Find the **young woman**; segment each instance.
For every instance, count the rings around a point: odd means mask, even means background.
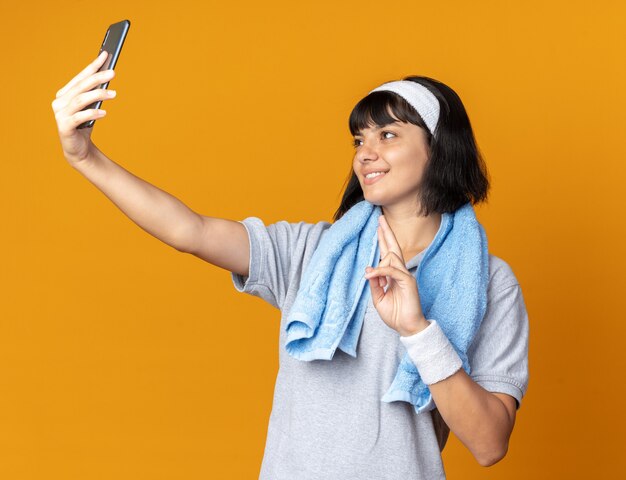
[[[281,310],[280,362],[261,473],[261,479],[445,479],[441,454],[451,429],[482,466],[493,465],[505,456],[517,413],[528,384],[528,318],[520,286],[508,263],[488,253],[485,232],[475,218],[472,205],[486,200],[489,186],[486,169],[477,148],[466,111],[454,90],[429,77],[411,77],[381,85],[360,101],[350,115],[349,126],[354,139],[355,153],[348,183],[333,223],[278,222],[267,226],[256,216],[239,222],[200,215],[169,194],[131,174],[104,155],[90,140],[91,129],[75,129],[80,123],[103,116],[94,110],[80,110],[94,101],[113,98],[103,89],[91,89],[113,77],[113,71],[97,72],[104,58],[93,61],[57,93],[52,105],[65,158],[139,226],[171,246],[230,271],[236,289],[260,297]]]

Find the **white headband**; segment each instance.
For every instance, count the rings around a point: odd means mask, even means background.
[[[407,80],[399,80],[385,83],[369,92],[370,93],[377,91],[390,91],[397,94],[406,100],[416,111],[421,116],[433,136],[439,118],[440,106],[436,97],[425,87],[419,83]]]

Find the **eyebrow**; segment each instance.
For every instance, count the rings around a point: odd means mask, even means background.
[[[393,126],[400,123],[400,121],[396,120],[392,122],[381,126],[376,126],[372,129],[375,131],[377,131],[390,126]],[[360,130],[354,135],[357,136],[361,136],[361,130]]]

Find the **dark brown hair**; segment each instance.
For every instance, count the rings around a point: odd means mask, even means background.
[[[387,91],[372,92],[357,103],[349,116],[349,129],[352,135],[358,134],[364,129],[374,125],[381,127],[398,120],[416,125],[425,131],[430,153],[422,178],[422,188],[417,198],[421,207],[419,214],[425,216],[434,213],[451,213],[468,202],[475,204],[487,201],[488,192],[490,187],[489,176],[485,163],[477,146],[468,116],[459,96],[448,86],[432,78],[421,76],[409,76],[402,79],[419,83],[431,91],[439,101],[440,107],[439,119],[433,135],[429,131],[422,118],[409,103],[397,94]],[[355,204],[364,199],[363,192],[357,177],[351,167],[340,206],[335,213],[333,220],[336,221]]]

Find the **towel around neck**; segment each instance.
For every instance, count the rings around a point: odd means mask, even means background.
[[[378,219],[382,212],[380,207],[363,200],[353,206],[325,232],[303,273],[295,301],[287,315],[285,348],[292,357],[305,361],[320,359],[331,360],[337,348],[356,358],[356,349],[370,292],[364,277],[365,267],[378,265],[379,249],[377,233]],[[440,227],[434,239],[425,251],[415,274],[422,308],[426,318],[436,320],[463,361],[463,368],[469,374],[471,370],[466,354],[486,312],[489,269],[487,238],[483,227],[477,220],[472,205],[468,202],[452,213],[443,213]],[[407,353],[400,363],[395,378],[381,401],[406,401],[413,405],[417,414],[435,408],[430,390],[422,381],[414,364]]]

